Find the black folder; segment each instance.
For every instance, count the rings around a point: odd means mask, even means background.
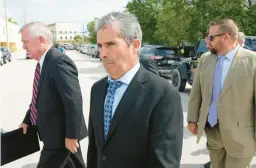
[[[29,126],[26,134],[23,134],[23,129],[21,128],[9,132],[3,133],[1,133],[1,166],[14,161],[21,158],[36,152],[40,150],[39,142],[37,134],[37,128],[33,126]]]

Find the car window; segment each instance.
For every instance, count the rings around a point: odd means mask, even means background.
[[[256,49],[256,38],[250,39],[249,38],[245,40],[245,45],[253,49]]]
[[[148,54],[149,50],[149,48],[147,47],[143,47],[140,51],[141,54]]]
[[[162,48],[158,48],[157,51],[157,55],[164,56],[179,55],[179,51],[174,49]]]
[[[199,53],[204,53],[208,51],[208,49],[206,45],[206,42],[205,41],[201,41],[199,44],[197,51]]]

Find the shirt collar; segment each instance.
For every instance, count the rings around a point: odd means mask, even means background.
[[[39,61],[40,66],[42,69],[44,61],[46,55],[50,48],[48,49],[47,49],[43,55],[41,57]]]
[[[129,85],[131,81],[139,69],[140,67],[140,65],[139,60],[136,65],[124,75],[122,77],[117,80],[117,81],[121,81],[127,85]],[[115,81],[109,76],[108,75],[108,80],[113,81]]]
[[[238,44],[235,48],[228,52],[225,56],[227,60],[232,61],[233,61],[234,58],[239,47],[239,46]],[[218,57],[220,57],[219,55]]]

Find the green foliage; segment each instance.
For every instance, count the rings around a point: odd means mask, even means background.
[[[132,0],[126,5],[126,10],[136,15],[141,25],[143,33],[143,43],[159,44],[167,43],[170,45],[176,45],[182,42],[189,42],[193,44],[199,39],[204,37],[208,31],[210,22],[218,19],[229,18],[236,21],[241,31],[243,31],[247,35],[256,35],[256,4],[251,0]]]
[[[95,19],[87,24],[87,29],[89,33],[89,39],[90,43],[95,44],[97,41],[97,34],[95,30],[95,25],[96,17]]]

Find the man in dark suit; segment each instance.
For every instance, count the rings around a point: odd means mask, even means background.
[[[150,57],[140,57],[139,61],[142,66],[147,70],[157,75],[159,75],[159,70],[158,72],[157,66],[155,60],[154,60]]]
[[[169,82],[154,74],[147,71],[144,67],[139,64],[137,53],[141,45],[142,35],[140,26],[135,16],[129,13],[113,12],[99,19],[96,26],[97,36],[97,41],[101,58],[105,69],[109,75],[94,84],[91,91],[91,100],[89,120],[89,142],[87,164],[88,168],[179,168],[182,150],[183,134],[183,112],[179,93]]]
[[[30,57],[38,61],[35,72],[34,82],[33,85],[32,100],[23,122],[20,126],[23,128],[25,134],[28,126],[34,126],[38,128],[39,137],[43,141],[44,145],[41,153],[40,160],[37,167],[40,168],[80,168],[85,167],[79,143],[80,140],[87,136],[87,130],[84,119],[82,105],[82,97],[78,79],[78,74],[76,66],[70,58],[52,47],[52,34],[49,28],[44,23],[35,22],[24,25],[20,30],[22,38],[23,47],[27,52]]]

